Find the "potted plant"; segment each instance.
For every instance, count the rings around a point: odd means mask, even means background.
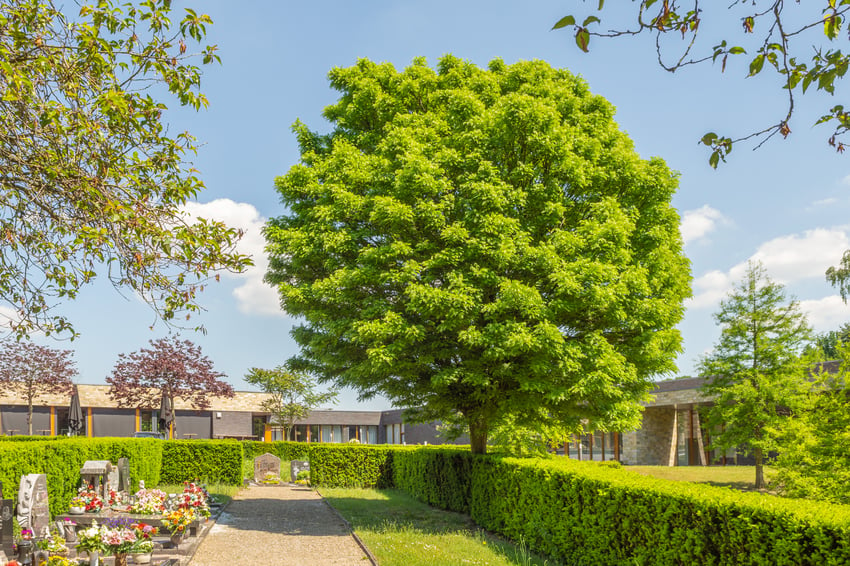
[[[141,522],[130,525],[136,536],[136,543],[132,551],[133,559],[136,564],[149,564],[152,559],[152,554],[154,547],[152,537],[158,534],[158,528]]]
[[[39,540],[35,543],[38,549],[47,551],[52,555],[60,555],[64,556],[68,554],[68,549],[66,545],[66,541],[57,530],[54,529],[48,537]]]
[[[105,527],[99,526],[96,521],[93,521],[92,526],[82,530],[77,533],[79,541],[76,548],[77,553],[86,552],[89,554],[89,558],[91,566],[98,566],[100,553],[105,551],[105,546],[103,542],[101,534]]]
[[[82,487],[78,490],[78,494],[75,500],[83,501],[85,512],[98,513],[103,507],[103,499],[98,495],[93,486],[90,485]]]
[[[163,526],[171,533],[171,541],[176,547],[182,542],[188,533],[189,526],[196,520],[195,512],[191,509],[177,508],[179,509],[164,513],[161,518]]]
[[[86,509],[86,502],[84,498],[77,496],[72,499],[69,506],[69,514],[83,514]]]

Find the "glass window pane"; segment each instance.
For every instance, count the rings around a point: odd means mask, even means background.
[[[332,442],[332,428],[324,424],[321,428],[321,441],[324,443],[328,443]]]
[[[378,425],[373,425],[368,427],[368,444],[377,444],[377,439]]]
[[[310,442],[319,442],[321,441],[319,433],[319,425],[310,425],[309,432],[310,430]]]

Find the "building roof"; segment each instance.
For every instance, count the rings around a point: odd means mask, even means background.
[[[262,412],[262,403],[268,398],[268,394],[259,392],[238,391],[233,398],[210,396],[210,407],[206,410],[217,411],[229,411]],[[94,385],[80,384],[76,386],[79,394],[81,407],[86,408],[114,408],[118,405],[109,395],[110,385]],[[41,395],[33,401],[34,406],[50,406],[61,407],[70,405],[70,394],[65,394]],[[18,393],[6,388],[0,395],[0,405],[27,406],[26,399]],[[179,398],[174,401],[174,410],[194,410],[193,406],[185,400]]]

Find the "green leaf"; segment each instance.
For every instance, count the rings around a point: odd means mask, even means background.
[[[584,21],[582,25],[584,27],[585,27],[592,23],[596,23],[601,22],[599,18],[595,16],[588,16]]]
[[[588,44],[589,46],[589,33],[585,28],[580,28],[576,34],[575,38],[577,46],[584,52],[589,52]]]
[[[719,161],[720,155],[719,151],[715,150],[710,156],[709,161],[710,166],[715,169],[717,168]]]
[[[736,46],[729,49],[728,53],[733,55],[746,53],[746,51],[743,47],[737,46]]]
[[[559,29],[569,26],[575,25],[575,19],[573,15],[569,15],[562,18],[551,28],[552,30]]]
[[[757,74],[762,70],[765,59],[765,55],[762,53],[755,57],[751,62],[749,68],[749,76],[753,76]]]

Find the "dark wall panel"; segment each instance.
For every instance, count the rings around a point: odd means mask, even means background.
[[[135,431],[135,410],[130,409],[92,408],[92,436],[99,437],[131,437]]]
[[[181,439],[188,438],[203,439],[207,439],[211,438],[211,425],[212,413],[209,411],[186,411],[178,410],[175,414],[176,419],[177,437]],[[185,436],[188,434],[193,436]]]
[[[27,420],[27,407],[23,406],[3,406],[0,418],[2,421],[2,434],[7,435],[12,434],[13,429],[15,435],[24,435],[28,433]],[[33,415],[32,428],[34,436],[40,434],[39,430],[50,430],[50,411],[49,407],[33,407]]]

